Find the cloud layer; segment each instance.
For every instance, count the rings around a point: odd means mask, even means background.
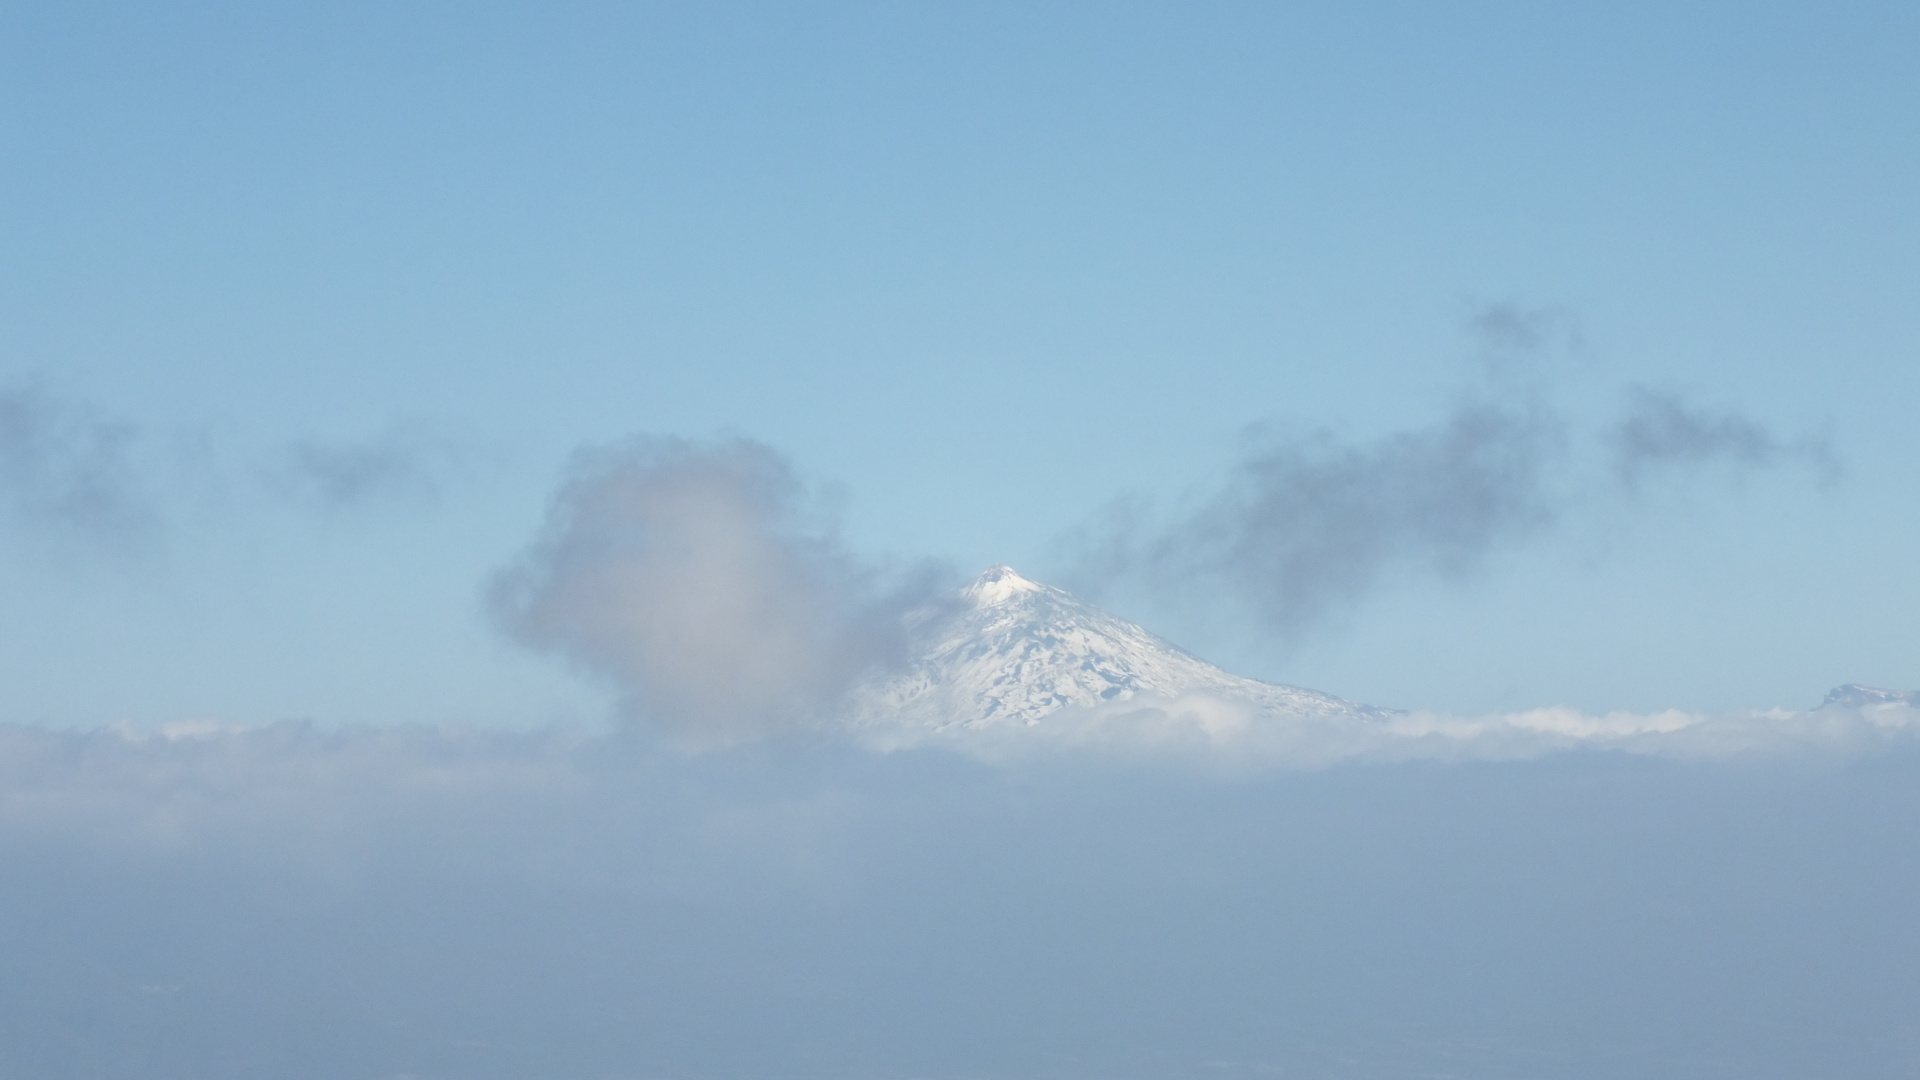
[[[694,757],[658,754],[629,737],[436,729],[197,726],[163,732],[0,730],[0,1074],[152,1080],[436,1076],[489,1080],[626,1076],[835,1077],[1309,1076],[1336,1080],[1442,1074],[1532,1080],[1908,1075],[1920,945],[1909,910],[1920,872],[1920,758],[1911,748],[1852,758],[1678,763],[1621,753],[1559,754],[1525,762],[1356,761],[1320,770],[1225,776],[1073,754],[981,766],[955,754],[762,747]]]

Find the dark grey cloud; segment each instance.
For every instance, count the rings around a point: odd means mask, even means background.
[[[1737,412],[1710,409],[1691,403],[1678,394],[1637,386],[1628,389],[1629,404],[1625,414],[1608,434],[1619,482],[1632,488],[1654,471],[1693,468],[1718,463],[1749,469],[1769,468],[1792,460],[1812,466],[1826,479],[1837,474],[1838,464],[1828,440],[1820,437],[1782,438],[1766,425]]]
[[[154,527],[157,520],[134,464],[135,429],[130,423],[108,418],[81,403],[65,400],[33,385],[0,390],[0,507],[15,524],[32,529],[46,529],[116,546],[137,541]]]
[[[807,727],[858,678],[905,659],[901,613],[924,595],[914,584],[889,587],[878,570],[849,552],[785,460],[763,445],[743,440],[703,443],[674,439],[649,439],[580,455],[552,508],[541,539],[493,585],[493,606],[502,624],[520,641],[559,653],[619,687],[634,712],[687,746],[722,744]]]
[[[1838,461],[1825,440],[1784,440],[1763,423],[1736,412],[1707,410],[1676,394],[1629,388],[1623,414],[1600,424],[1557,404],[1556,360],[1585,350],[1577,321],[1566,312],[1500,304],[1474,314],[1466,326],[1482,377],[1437,422],[1365,440],[1344,439],[1326,430],[1297,433],[1279,427],[1256,431],[1249,448],[1224,477],[1168,514],[1158,515],[1142,500],[1124,501],[1068,538],[1081,587],[1098,590],[1114,584],[1144,585],[1161,599],[1187,605],[1239,605],[1281,640],[1291,640],[1352,605],[1396,574],[1458,579],[1475,573],[1501,549],[1533,540],[1616,488],[1631,489],[1655,468],[1686,475],[1709,465],[1751,471],[1795,461],[1815,465],[1824,480],[1835,474]]]
[[[1239,597],[1272,629],[1289,637],[1370,591],[1384,574],[1403,568],[1456,576],[1474,571],[1492,549],[1550,525],[1556,510],[1547,469],[1561,447],[1557,427],[1537,411],[1488,403],[1462,405],[1437,425],[1358,444],[1342,442],[1329,433],[1270,440],[1241,459],[1223,485],[1170,523],[1143,531],[1108,527],[1093,558],[1101,577],[1142,577],[1187,591],[1198,585],[1211,595]]]

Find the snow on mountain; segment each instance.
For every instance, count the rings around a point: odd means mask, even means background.
[[[916,613],[910,627],[919,658],[904,672],[856,691],[854,720],[864,726],[902,726],[945,733],[1041,727],[1062,710],[1069,710],[1075,723],[1154,711],[1165,721],[1205,727],[1227,709],[1238,727],[1251,716],[1301,720],[1376,719],[1390,714],[1320,693],[1236,676],[1183,651],[1134,624],[1082,601],[1062,590],[1029,580],[1004,565],[989,568],[948,602]]]
[[[1855,684],[1845,684],[1830,691],[1822,703],[1822,707],[1858,708],[1870,708],[1884,706],[1920,706],[1920,692],[1910,691],[1901,691]]]

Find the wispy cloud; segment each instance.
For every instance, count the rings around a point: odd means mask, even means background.
[[[135,470],[132,453],[137,431],[130,423],[105,417],[82,403],[60,398],[34,385],[0,390],[0,508],[18,526],[36,530],[50,530],[117,547],[140,541],[156,526],[156,514]]]
[[[454,446],[413,426],[396,425],[376,437],[358,440],[303,439],[290,444],[269,474],[270,482],[280,490],[329,510],[352,509],[379,502],[425,502],[439,496],[458,459]]]
[[[301,438],[275,446],[235,447],[205,430],[152,430],[85,400],[50,390],[37,380],[0,388],[0,525],[64,554],[98,550],[130,551],[151,545],[164,531],[177,540],[174,528],[210,516],[209,507],[288,499],[311,510],[346,514],[386,506],[418,506],[433,501],[463,472],[462,448],[416,425],[398,424],[366,439]]]
[[[493,586],[493,607],[505,628],[523,642],[559,653],[618,686],[633,711],[685,745],[719,744],[807,727],[859,677],[904,660],[902,612],[925,597],[917,582],[888,586],[877,568],[849,552],[785,460],[763,445],[743,440],[708,443],[656,438],[582,454],[554,503],[542,536]]]
[[[1584,358],[1587,354],[1586,334],[1576,314],[1563,308],[1530,306],[1508,301],[1481,304],[1465,319],[1465,332],[1480,370],[1499,382],[1510,385],[1525,385],[1539,381],[1543,358]]]

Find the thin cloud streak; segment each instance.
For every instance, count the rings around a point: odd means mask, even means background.
[[[270,482],[281,490],[329,510],[348,510],[379,502],[423,503],[440,495],[448,474],[458,462],[454,447],[413,427],[397,426],[374,438],[359,440],[304,439],[287,446],[282,462],[270,474]]]

